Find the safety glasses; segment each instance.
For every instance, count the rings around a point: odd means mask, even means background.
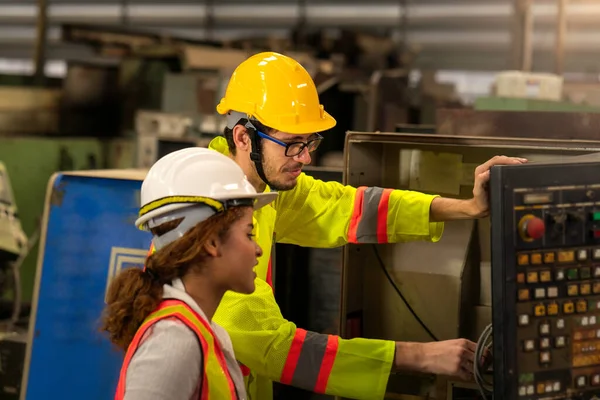
[[[308,152],[314,152],[318,147],[323,139],[323,137],[319,134],[314,134],[313,138],[307,142],[297,142],[287,143],[274,138],[260,131],[256,131],[259,137],[263,138],[285,147],[285,155],[288,157],[293,157],[298,155],[302,153],[305,147],[308,148]]]

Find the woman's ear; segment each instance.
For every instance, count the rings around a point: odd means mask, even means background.
[[[213,257],[219,257],[221,254],[220,247],[221,249],[221,242],[217,236],[210,238],[205,244],[205,249],[208,255],[209,255]]]

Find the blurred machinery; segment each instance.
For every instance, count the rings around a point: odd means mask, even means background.
[[[340,324],[341,335],[347,338],[363,337],[410,341],[431,341],[464,337],[476,341],[492,321],[492,302],[490,228],[489,217],[475,221],[465,220],[445,223],[445,234],[438,243],[420,242],[371,245],[348,245],[345,249],[342,277]],[[600,152],[600,143],[584,141],[563,141],[548,139],[531,139],[447,136],[427,134],[376,133],[349,132],[347,136],[344,182],[356,186],[362,185],[399,188],[460,198],[471,198],[475,167],[497,154],[526,157],[532,162],[566,159],[570,156]],[[389,398],[405,395],[442,400],[479,397],[478,386],[439,377],[410,374],[393,374],[388,385]],[[509,400],[513,397],[496,397]]]
[[[595,399],[600,392],[600,268],[600,203],[598,199],[600,187],[600,157],[578,157],[568,162],[495,167],[491,171],[492,268],[493,324],[490,328],[493,332],[494,373],[493,390],[489,390],[498,399],[528,399],[541,398],[564,399]]]

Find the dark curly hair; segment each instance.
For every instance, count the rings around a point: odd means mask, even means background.
[[[111,342],[123,350],[127,349],[144,320],[157,308],[162,299],[162,286],[176,278],[180,278],[187,274],[191,269],[200,267],[208,256],[205,245],[209,239],[215,235],[222,238],[226,237],[233,223],[240,219],[243,214],[244,207],[232,207],[224,212],[217,214],[198,224],[179,239],[150,255],[146,262],[146,267],[151,273],[146,273],[142,269],[134,267],[121,271],[111,282],[108,289],[105,309],[103,313],[101,330],[108,332]],[[165,223],[154,229],[152,233],[156,235],[161,235],[173,229],[179,224],[180,220]]]

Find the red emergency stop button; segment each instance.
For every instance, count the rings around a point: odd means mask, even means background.
[[[545,233],[545,224],[542,219],[531,214],[529,214],[520,219],[519,226],[519,232],[524,241],[531,241],[539,239],[543,237]]]

